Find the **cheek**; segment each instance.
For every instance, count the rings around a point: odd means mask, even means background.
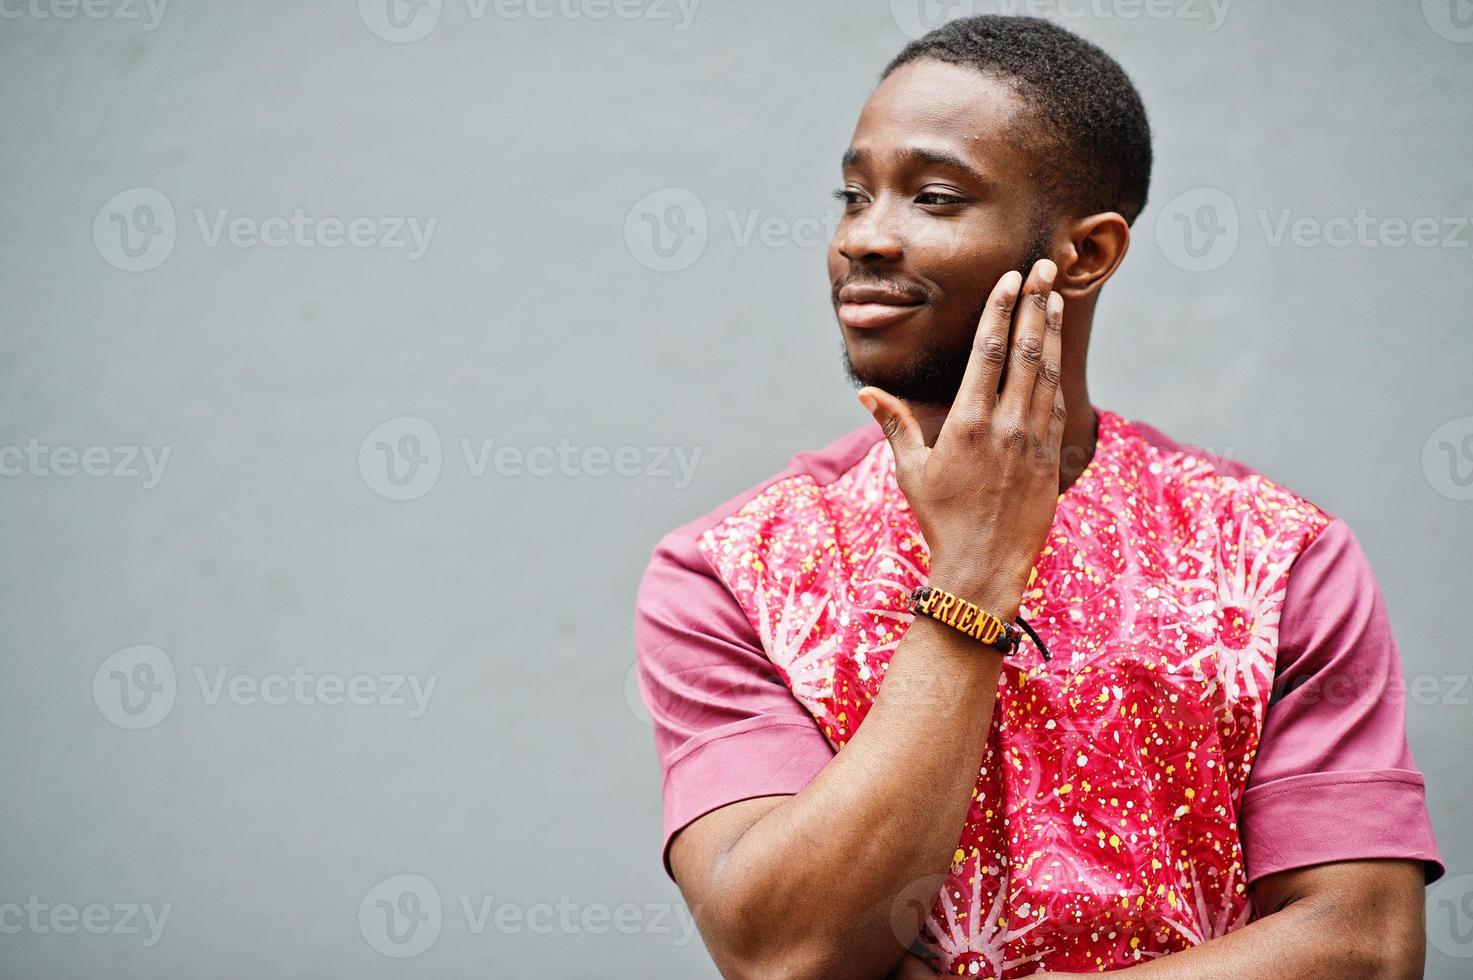
[[[957,222],[938,224],[919,236],[914,255],[916,262],[944,293],[945,304],[964,306],[970,312],[982,305],[1002,275],[1017,267],[1023,246],[997,227],[996,222]]]
[[[965,266],[975,260],[987,240],[983,230],[966,222],[932,220],[916,223],[907,234],[908,250],[917,263],[943,269]]]

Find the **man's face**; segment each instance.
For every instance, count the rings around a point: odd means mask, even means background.
[[[958,391],[985,300],[1001,275],[1014,268],[1026,273],[1034,261],[1047,256],[1052,230],[1039,197],[1025,135],[1022,100],[1006,85],[977,71],[923,58],[898,68],[876,89],[861,113],[844,166],[845,214],[829,247],[828,268],[835,309],[842,327],[847,372],[856,386],[872,384],[908,401],[948,407]]]

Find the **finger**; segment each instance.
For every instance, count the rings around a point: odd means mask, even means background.
[[[1045,328],[1042,353],[1030,404],[1035,423],[1035,431],[1046,431],[1048,416],[1052,411],[1056,393],[1061,383],[1062,329],[1064,298],[1060,293],[1054,292],[1048,296],[1045,311]]]
[[[887,392],[872,386],[866,386],[857,393],[860,401],[880,425],[896,459],[897,472],[907,471],[924,462],[927,450],[921,426],[905,403]]]
[[[1016,418],[1022,418],[1029,406],[1043,352],[1047,303],[1058,268],[1052,261],[1045,259],[1035,264],[1018,303],[1007,366],[1007,374],[999,400],[1013,410]]]
[[[989,417],[998,398],[999,382],[1007,358],[1008,342],[1014,310],[1022,283],[1022,275],[1016,271],[1010,271],[999,279],[990,294],[977,328],[966,369],[952,411],[961,418],[978,419]]]

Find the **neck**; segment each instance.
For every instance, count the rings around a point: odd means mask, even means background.
[[[1068,412],[1061,443],[1059,493],[1064,493],[1078,478],[1093,458],[1097,442],[1098,420],[1082,378],[1076,391],[1071,391],[1069,386],[1065,384],[1065,395]]]

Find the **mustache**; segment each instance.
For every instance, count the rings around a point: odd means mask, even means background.
[[[852,275],[833,282],[831,288],[831,298],[834,304],[838,304],[840,292],[846,287],[853,286],[889,290],[922,300],[929,300],[929,290],[917,283],[902,279],[864,275]]]

